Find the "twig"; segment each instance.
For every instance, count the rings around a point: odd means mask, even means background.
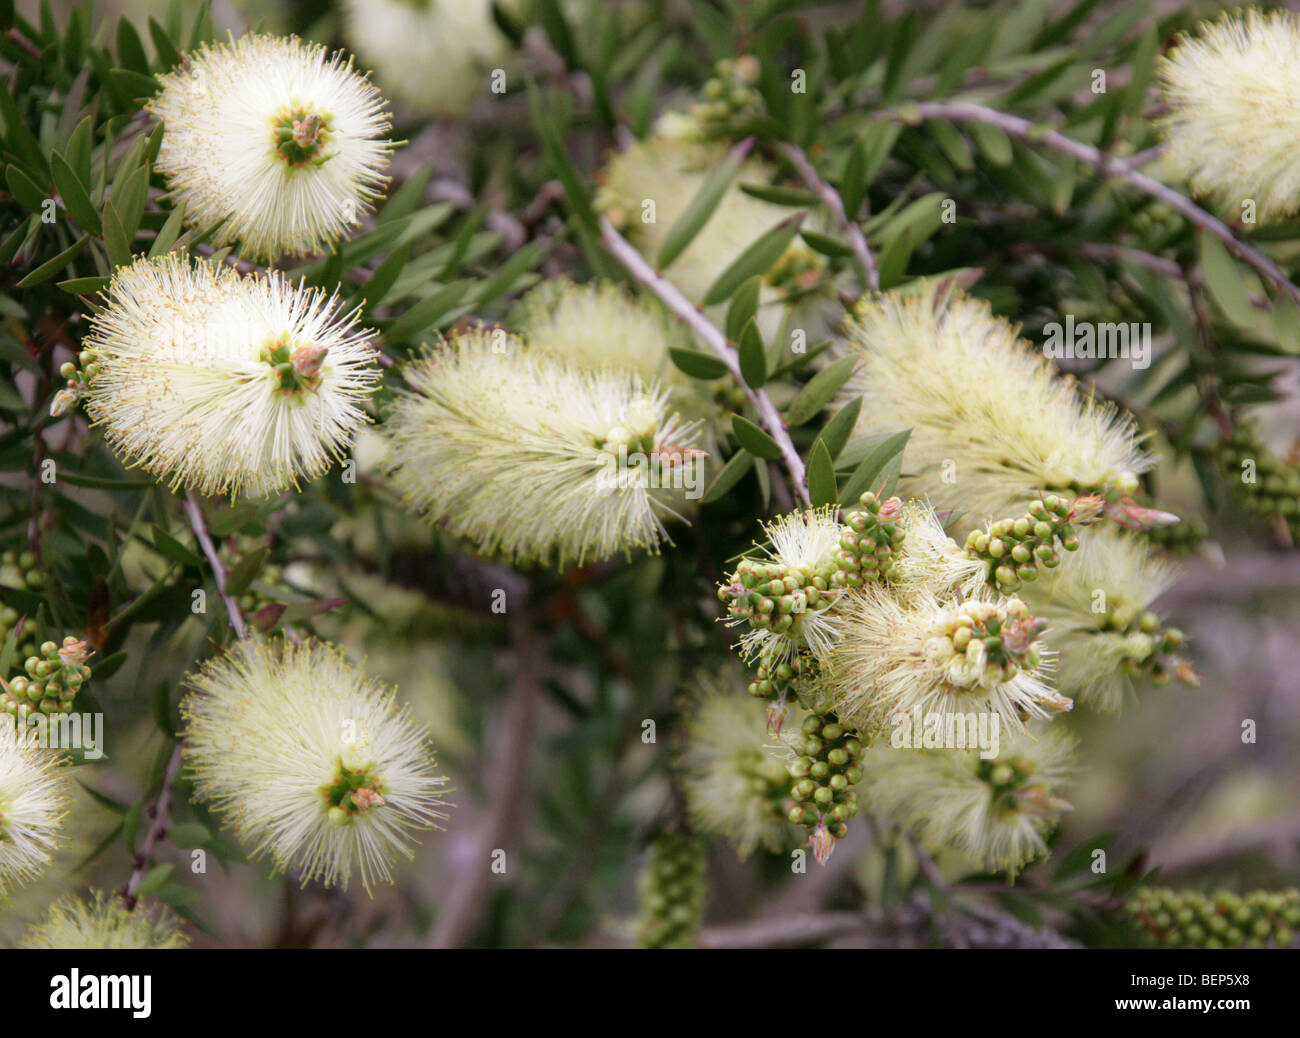
[[[210,536],[200,507],[192,491],[186,491],[185,508],[194,533],[213,572],[219,593],[228,612],[231,625],[241,642],[248,644],[248,636],[242,612],[233,597],[226,591],[227,572],[226,568],[220,559]]]
[[[634,278],[657,296],[671,312],[686,323],[709,349],[722,360],[744,391],[764,427],[778,445],[795,492],[805,505],[811,504],[806,482],[805,467],[774,404],[765,392],[749,387],[740,371],[738,356],[728,345],[724,334],[696,308],[670,281],[654,270],[634,246],[621,235],[607,218],[601,218],[601,239],[607,250],[618,259]]]
[[[847,214],[841,196],[832,185],[821,177],[803,150],[794,144],[781,143],[779,149],[791,163],[808,188],[816,193],[847,235],[850,246],[862,269],[868,290],[879,291],[880,286],[879,270],[867,241],[858,223]]]
[[[1276,263],[1240,239],[1231,228],[1184,195],[1139,171],[1137,160],[1146,161],[1145,152],[1128,159],[1119,159],[1056,131],[1040,126],[1020,117],[970,102],[920,102],[902,111],[880,112],[880,117],[911,121],[910,116],[991,125],[1016,138],[1045,145],[1095,168],[1104,175],[1119,177],[1135,188],[1169,206],[1198,227],[1221,241],[1234,255],[1300,304],[1300,290]]]

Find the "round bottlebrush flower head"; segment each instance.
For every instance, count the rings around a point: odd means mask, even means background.
[[[1074,739],[1058,728],[1038,721],[1002,742],[996,757],[984,758],[979,749],[900,749],[881,744],[868,750],[862,758],[863,781],[859,791],[864,800],[910,827],[930,851],[953,847],[978,868],[1014,874],[1046,851],[1045,837],[1071,805],[1060,796],[1072,770]]]
[[[315,642],[295,643],[267,640],[234,647],[226,655],[210,660],[186,682],[192,690],[180,707],[187,726],[185,752],[198,798],[210,804],[259,855],[269,854],[278,869],[296,871],[303,880],[346,886],[355,870],[367,892],[376,880],[392,881],[390,863],[398,856],[412,857],[413,832],[434,828],[443,818],[445,778],[434,775],[435,762],[424,731],[396,701],[394,691],[353,667],[336,648]]]
[[[409,505],[484,552],[514,563],[533,562],[564,568],[643,548],[653,551],[668,537],[660,515],[675,515],[673,500],[702,493],[700,452],[691,448],[698,431],[668,412],[667,392],[624,369],[588,370],[563,357],[530,348],[503,330],[478,327],[458,332],[403,369],[410,391],[400,393],[383,427],[390,448],[387,463],[390,478]]]
[[[355,315],[343,315],[338,298],[291,285],[280,274],[241,276],[231,268],[170,254],[155,260],[140,259],[116,272],[82,347],[83,368],[88,375],[85,403],[92,420],[103,428],[106,440],[128,465],[139,466],[170,485],[212,494],[264,496],[316,477],[346,450],[357,427],[368,419],[359,405],[381,379],[370,332],[355,328]]]
[[[21,942],[24,948],[55,950],[110,949],[114,950],[149,949],[184,949],[190,944],[178,917],[164,907],[149,909],[139,906],[129,910],[117,897],[92,890],[90,900],[72,897],[56,903],[45,918],[26,932]]]
[[[718,677],[704,676],[689,716],[686,738],[680,761],[688,809],[695,830],[725,837],[744,859],[760,846],[770,850],[781,848],[789,831],[785,823],[786,807],[791,781],[784,762],[785,747],[770,735],[761,710],[750,698],[723,687]],[[796,730],[801,722],[801,715],[793,718]]]
[[[346,38],[361,60],[373,69],[378,83],[394,100],[415,115],[451,117],[463,115],[475,98],[489,93],[491,71],[502,66],[508,56],[508,42],[495,23],[491,0],[345,0],[343,4]]]
[[[1188,665],[1174,654],[1184,640],[1177,628],[1164,628],[1149,606],[1173,584],[1176,574],[1170,565],[1153,555],[1141,538],[1102,525],[1080,533],[1078,550],[1064,557],[1060,565],[1036,584],[1026,587],[1024,594],[1034,612],[1050,622],[1043,640],[1057,652],[1057,679],[1062,690],[1108,712],[1119,709],[1133,686],[1132,678],[1144,674],[1163,684],[1175,673],[1194,684],[1195,676]]]
[[[1162,120],[1169,160],[1186,175],[1193,192],[1213,198],[1230,215],[1239,217],[1247,200],[1255,202],[1255,218],[1261,222],[1293,215],[1300,206],[1300,168],[1294,160],[1294,143],[1300,132],[1300,114],[1294,102],[1300,87],[1300,20],[1290,11],[1261,12],[1249,10],[1224,15],[1218,22],[1204,24],[1195,37],[1184,36],[1160,63],[1159,76],[1169,113]]]
[[[720,426],[723,410],[712,400],[708,385],[688,377],[671,361],[668,348],[691,346],[674,320],[657,304],[634,297],[621,284],[601,280],[579,285],[560,278],[541,283],[523,298],[512,321],[519,335],[535,348],[562,355],[587,368],[621,367],[633,370],[647,383],[660,381],[669,392],[671,405],[682,414]]]
[[[903,604],[885,587],[871,584],[848,599],[840,615],[841,635],[823,665],[816,692],[818,706],[833,710],[842,722],[870,738],[890,725],[899,714],[910,715],[919,707],[923,714],[952,715],[986,711],[997,715],[1004,730],[1021,731],[1026,719],[1069,709],[1072,702],[1052,688],[1045,675],[1046,655],[1039,639],[1043,624],[1017,598],[1005,599],[986,593],[961,601],[942,602],[928,591],[918,592]]]
[[[650,258],[657,256],[669,232],[726,153],[724,148],[661,132],[609,157],[595,204]],[[718,276],[767,231],[791,216],[791,211],[746,195],[734,183],[725,193],[703,228],[663,273],[692,301],[699,303]],[[796,291],[816,280],[824,263],[798,236],[764,278],[764,305],[785,291]],[[736,182],[774,183],[776,171],[760,160],[750,158],[743,165]]]
[[[383,172],[395,143],[383,138],[390,124],[383,96],[341,56],[293,37],[254,34],[226,43],[201,46],[175,70],[160,77],[161,90],[145,107],[166,125],[155,167],[166,179],[175,205],[184,205],[186,223],[203,230],[219,224],[212,241],[219,245],[240,243],[245,256],[262,261],[323,250],[344,237],[388,181]]]
[[[1153,459],[1136,444],[1134,423],[1111,405],[1081,394],[1074,381],[1059,374],[1048,359],[1017,337],[1017,328],[992,314],[988,303],[934,284],[915,296],[891,293],[863,298],[848,325],[847,347],[861,362],[844,391],[864,397],[858,433],[890,433],[911,428],[906,450],[904,488],[931,501],[936,508],[964,508],[975,522],[1017,511],[1042,492],[1071,490],[1071,496],[1099,492],[1117,496],[1131,494]]]
[[[37,729],[20,728],[9,715],[0,714],[0,896],[35,879],[50,862],[69,801],[67,780],[58,755],[39,745],[30,737]]]

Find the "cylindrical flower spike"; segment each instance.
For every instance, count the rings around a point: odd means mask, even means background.
[[[435,762],[424,731],[396,701],[394,692],[356,669],[335,649],[324,644],[258,641],[208,662],[187,681],[193,691],[180,706],[186,725],[185,760],[194,777],[196,795],[229,821],[256,854],[269,854],[279,869],[298,871],[303,881],[346,886],[356,870],[367,892],[376,880],[392,881],[390,863],[399,855],[410,857],[414,831],[435,828],[445,817],[446,778],[434,775]]]
[[[265,496],[317,477],[349,447],[356,428],[368,420],[360,405],[381,380],[371,333],[355,327],[355,314],[343,314],[337,297],[291,285],[280,274],[241,276],[231,268],[170,255],[119,269],[105,293],[105,307],[94,315],[84,344],[87,412],[125,463],[138,465],[174,489],[181,486],[207,494]]]
[[[1154,460],[1137,445],[1135,424],[1111,405],[1081,394],[1073,381],[1060,375],[1048,359],[1017,337],[1017,328],[993,315],[988,303],[932,284],[919,294],[888,293],[862,299],[848,328],[848,347],[861,362],[844,393],[864,397],[857,433],[891,433],[910,428],[903,487],[917,496],[926,496],[936,508],[965,510],[974,522],[1017,512],[1042,493],[1055,491],[1073,497],[1097,492],[1117,498],[1137,491],[1139,476]]]
[[[668,412],[667,392],[626,370],[610,368],[589,371],[558,355],[525,347],[521,340],[501,330],[475,328],[457,333],[403,370],[412,391],[400,394],[383,428],[390,447],[388,473],[408,504],[484,551],[512,562],[533,562],[561,567],[595,561],[639,549],[655,550],[667,536],[661,515],[676,515],[673,502],[701,490],[699,453],[692,448],[698,430]]]
[[[325,47],[290,37],[254,34],[226,43],[202,46],[173,71],[160,77],[161,90],[145,107],[166,126],[156,166],[168,182],[175,205],[184,205],[186,223],[201,229],[218,225],[212,240],[219,246],[239,242],[245,255],[260,261],[319,251],[340,240],[360,219],[387,181],[383,172],[395,143],[382,138],[391,125],[384,100],[375,87],[338,53],[331,57]]]
[[[35,879],[50,862],[69,801],[68,793],[69,781],[57,754],[33,743],[29,736],[31,730],[19,728],[10,717],[0,714],[0,896]]]
[[[190,944],[178,917],[164,907],[129,909],[116,897],[93,890],[90,900],[73,897],[55,904],[45,918],[25,933],[20,944],[25,948],[54,950],[131,949],[184,949]]]
[[[1250,9],[1223,15],[1217,22],[1204,24],[1195,37],[1183,36],[1159,65],[1159,77],[1169,112],[1162,120],[1168,158],[1174,166],[1185,173],[1193,192],[1213,198],[1231,218],[1241,219],[1249,205],[1254,221],[1267,222],[1291,215],[1300,209],[1300,169],[1295,161],[1294,146],[1300,131],[1300,114],[1294,102],[1300,90],[1300,19],[1291,11],[1260,12]]]

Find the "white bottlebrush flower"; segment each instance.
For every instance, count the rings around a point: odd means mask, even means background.
[[[361,59],[373,69],[379,86],[412,114],[447,117],[462,116],[476,97],[489,94],[492,72],[508,61],[508,41],[494,22],[491,0],[343,0],[346,39]]]
[[[1027,718],[1041,718],[1071,707],[1071,701],[1049,685],[1046,672],[1048,660],[1038,640],[1041,625],[1018,599],[1003,599],[985,591],[962,602],[942,602],[929,591],[916,592],[905,604],[880,585],[869,585],[847,598],[838,618],[842,634],[823,664],[816,688],[818,707],[833,710],[842,722],[871,737],[888,727],[899,714],[963,715],[974,712],[997,715],[1003,731],[1020,731]]]
[[[899,522],[902,533],[902,541],[896,557],[891,589],[901,601],[926,592],[940,599],[945,599],[958,592],[965,598],[977,594],[986,581],[984,564],[964,551],[945,531],[940,518],[930,506],[918,501],[909,501],[903,510]]]
[[[8,714],[0,714],[0,896],[35,879],[49,863],[56,847],[63,819],[69,803],[67,779],[57,755],[33,743]]]
[[[654,261],[672,228],[726,152],[721,145],[707,145],[661,132],[609,157],[595,204],[616,224],[624,228],[631,242]],[[749,158],[693,241],[663,272],[691,301],[700,303],[709,287],[757,238],[783,220],[790,218],[793,211],[747,195],[736,186],[738,182],[774,183],[775,171],[759,159]],[[761,314],[775,311],[767,305],[785,294],[781,290],[796,289],[816,279],[825,262],[797,237],[765,278]],[[775,330],[771,319],[759,321],[766,336]]]
[[[1152,603],[1172,585],[1176,575],[1174,567],[1153,555],[1144,539],[1107,526],[1090,527],[1079,533],[1079,550],[1063,555],[1061,565],[1021,592],[1036,613],[1050,622],[1043,640],[1057,652],[1057,677],[1062,690],[1105,711],[1118,710],[1132,686],[1127,669],[1155,654],[1160,642],[1159,624],[1148,611]]]
[[[434,774],[435,763],[424,729],[413,720],[408,707],[398,705],[394,690],[360,672],[333,647],[315,642],[257,641],[211,660],[187,680],[192,690],[180,707],[186,723],[185,761],[194,778],[196,795],[226,819],[256,855],[269,854],[278,869],[296,871],[303,881],[346,886],[355,870],[367,892],[376,880],[393,881],[389,865],[399,855],[410,858],[414,831],[435,828],[444,815],[446,779]]]
[[[861,363],[844,392],[864,397],[857,433],[890,433],[912,429],[905,453],[903,487],[914,495],[928,497],[935,507],[965,509],[975,521],[1017,513],[1041,492],[1135,491],[1138,474],[1150,467],[1153,459],[1136,444],[1134,422],[1107,403],[1081,393],[1073,380],[1059,374],[1047,358],[1018,337],[1015,326],[994,316],[986,302],[932,285],[919,294],[864,297],[848,325],[847,345]]]
[[[686,737],[680,760],[688,809],[696,830],[721,836],[731,842],[742,859],[749,856],[756,848],[779,849],[791,832],[786,822],[786,802],[791,780],[784,761],[789,751],[777,737],[769,733],[762,706],[751,697],[722,685],[719,678],[707,675],[699,679],[699,689],[688,720]],[[803,717],[797,708],[789,726],[798,732]]]
[[[606,280],[578,284],[562,279],[551,279],[523,296],[512,323],[519,335],[533,347],[562,355],[587,368],[623,367],[633,370],[647,383],[658,381],[669,391],[671,406],[685,417],[703,419],[715,439],[722,425],[723,410],[712,400],[709,385],[691,378],[674,365],[668,352],[671,347],[688,347],[692,344],[670,315],[655,303],[635,298],[624,286]]]
[[[86,407],[93,421],[102,426],[109,445],[130,465],[139,466],[174,488],[182,486],[208,494],[264,496],[318,476],[349,447],[356,428],[368,419],[359,405],[381,380],[371,333],[355,327],[355,314],[344,314],[337,297],[291,285],[281,274],[241,276],[231,268],[169,255],[118,269],[105,295],[105,307],[94,315],[82,351],[88,351]]]
[[[161,90],[146,106],[166,127],[155,167],[165,178],[176,206],[184,203],[186,223],[202,230],[220,224],[212,240],[219,246],[239,242],[245,255],[263,261],[325,249],[346,235],[387,182],[383,172],[395,143],[383,137],[391,124],[380,92],[339,53],[331,56],[325,47],[290,37],[254,34],[226,43],[202,46],[173,71],[160,77]]]
[[[1196,37],[1183,36],[1160,64],[1159,75],[1169,113],[1162,119],[1168,159],[1187,176],[1193,192],[1210,197],[1234,217],[1241,217],[1243,202],[1255,202],[1255,218],[1262,222],[1292,215],[1300,208],[1300,165],[1295,162],[1294,145],[1300,130],[1300,114],[1294,101],[1300,90],[1300,19],[1291,11],[1260,12],[1250,9],[1225,15],[1217,22],[1204,24]]]
[[[1003,741],[996,757],[983,759],[979,750],[893,748],[884,742],[866,751],[862,761],[864,776],[859,792],[866,802],[890,814],[915,831],[922,843],[933,852],[951,846],[978,868],[1014,874],[1046,851],[1045,837],[1071,805],[1059,796],[1072,773],[1074,739],[1058,727],[1035,721],[1026,730]]]
[[[184,949],[190,944],[178,918],[163,906],[151,909],[139,906],[129,910],[117,897],[93,890],[89,900],[73,897],[56,903],[44,919],[26,932],[21,942],[24,948],[54,950],[145,950]]]
[[[660,515],[673,513],[673,498],[699,489],[700,459],[691,448],[698,431],[668,412],[667,392],[624,369],[587,370],[560,356],[526,347],[520,339],[503,331],[479,327],[457,333],[403,369],[411,392],[400,393],[383,427],[391,448],[387,461],[391,479],[409,505],[488,555],[561,567],[595,561],[637,549],[655,550],[668,537]]]

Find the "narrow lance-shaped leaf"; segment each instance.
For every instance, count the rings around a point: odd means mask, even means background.
[[[690,245],[712,216],[731,184],[752,147],[753,139],[747,138],[736,145],[709,175],[668,232],[658,255],[657,264],[660,269],[667,268]]]
[[[805,214],[801,213],[780,222],[749,245],[736,260],[725,269],[705,294],[704,305],[710,306],[727,300],[740,285],[752,276],[765,274],[782,257],[800,227]]]

